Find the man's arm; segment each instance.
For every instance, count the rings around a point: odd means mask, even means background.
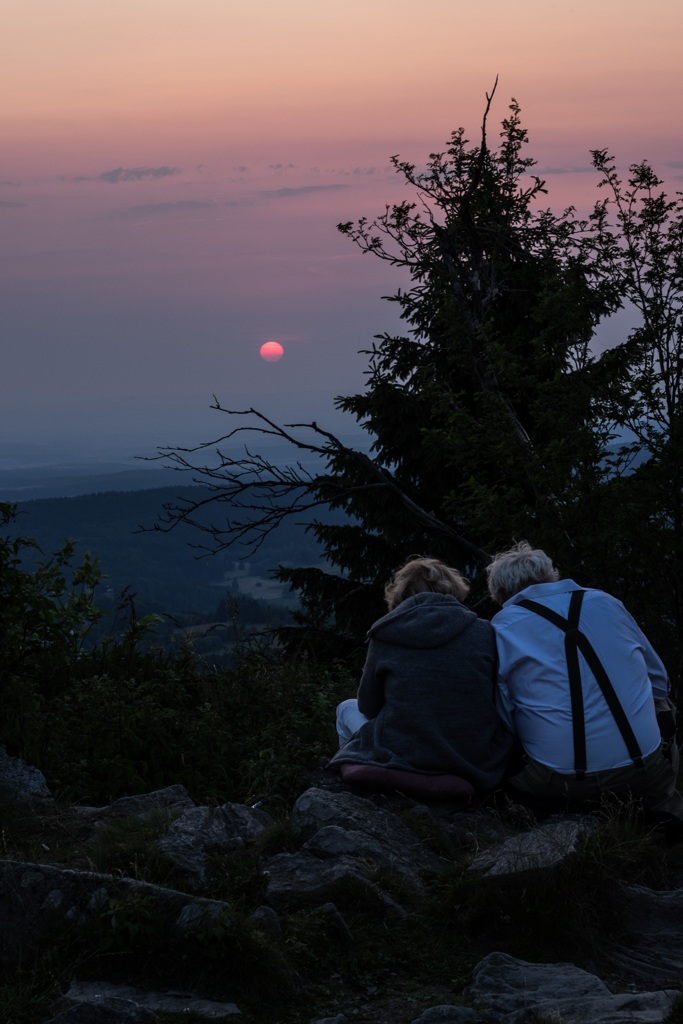
[[[500,717],[509,732],[515,735],[514,724],[514,705],[511,699],[508,687],[506,681],[499,676],[495,691],[495,703]]]
[[[670,688],[668,673],[662,661],[632,616],[628,613],[638,644],[642,652],[647,673],[652,687],[654,701],[662,701],[666,699]]]

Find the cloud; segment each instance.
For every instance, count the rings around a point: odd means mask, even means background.
[[[133,206],[118,210],[111,214],[111,219],[135,219],[140,217],[172,215],[178,213],[192,212],[209,208],[214,208],[217,204],[211,201],[195,200],[182,200],[174,202],[152,203]],[[224,206],[233,204],[220,204]]]
[[[278,172],[285,170],[296,169],[296,165],[290,162],[286,164],[282,163],[277,163],[269,164],[267,167],[268,170],[272,170]]]
[[[348,188],[346,184],[331,184],[327,185],[311,185],[296,187],[288,187],[272,190],[264,190],[259,193],[266,198],[281,199],[285,199],[303,195],[326,191],[336,191]]]
[[[160,179],[180,173],[180,168],[168,166],[160,166],[158,167],[137,167],[129,168],[119,167],[93,175],[82,175],[60,179],[79,182],[88,181],[97,181],[109,184],[118,184],[123,182],[138,181],[146,179]]]
[[[133,181],[138,181],[147,178],[162,178],[174,175],[180,172],[178,167],[161,166],[159,167],[146,167],[126,168],[120,167],[110,171],[102,172],[96,179],[109,183],[116,184],[120,182]]]
[[[0,208],[22,208],[28,205],[26,202],[20,201],[0,200]]]

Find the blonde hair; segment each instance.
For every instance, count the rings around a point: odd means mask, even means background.
[[[389,610],[392,610],[404,600],[419,593],[430,592],[454,596],[461,601],[465,599],[470,590],[469,583],[457,570],[434,558],[411,558],[392,577],[385,587],[384,593]]]
[[[532,584],[555,582],[560,578],[559,573],[546,553],[540,549],[533,549],[527,541],[520,541],[508,551],[496,554],[487,568],[489,593],[493,600],[502,605],[510,597]]]

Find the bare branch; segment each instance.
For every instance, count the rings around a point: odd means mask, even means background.
[[[198,499],[181,499],[164,504],[164,513],[150,530],[167,533],[181,524],[190,525],[209,537],[210,543],[192,545],[208,555],[240,543],[250,554],[258,550],[265,538],[285,520],[324,507],[333,507],[358,494],[379,491],[391,494],[395,500],[426,528],[447,537],[471,560],[483,565],[490,561],[490,555],[458,533],[451,525],[424,509],[399,486],[390,470],[366,454],[343,443],[338,437],[315,422],[278,425],[256,409],[234,410],[223,407],[215,397],[212,408],[231,416],[254,416],[258,424],[241,425],[215,440],[189,448],[160,448],[151,461],[165,460],[176,470],[192,473],[193,483],[205,484],[208,494]],[[296,449],[322,458],[341,457],[361,469],[361,483],[345,480],[343,476],[312,473],[300,463],[281,466],[245,447],[242,454],[232,456],[224,450],[226,444],[245,432],[284,440]],[[227,506],[226,519],[219,523],[205,517],[206,510],[213,512],[217,506]],[[191,458],[209,452],[218,458],[213,464]],[[304,429],[311,432],[312,439],[301,438],[295,431]]]

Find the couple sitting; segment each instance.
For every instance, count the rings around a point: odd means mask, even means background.
[[[602,591],[582,588],[569,579],[562,581],[547,555],[523,542],[495,557],[487,569],[490,595],[502,608],[489,624],[462,604],[470,588],[458,571],[435,559],[411,559],[384,589],[389,611],[369,630],[369,648],[356,699],[344,700],[336,710],[340,748],[330,766],[359,765],[431,776],[445,774],[462,777],[482,796],[503,784],[514,799],[541,807],[545,801],[568,807],[598,800],[607,792],[638,797],[654,818],[683,821],[683,797],[675,790],[678,764],[666,669],[623,604]],[[663,737],[657,714],[670,728]]]

